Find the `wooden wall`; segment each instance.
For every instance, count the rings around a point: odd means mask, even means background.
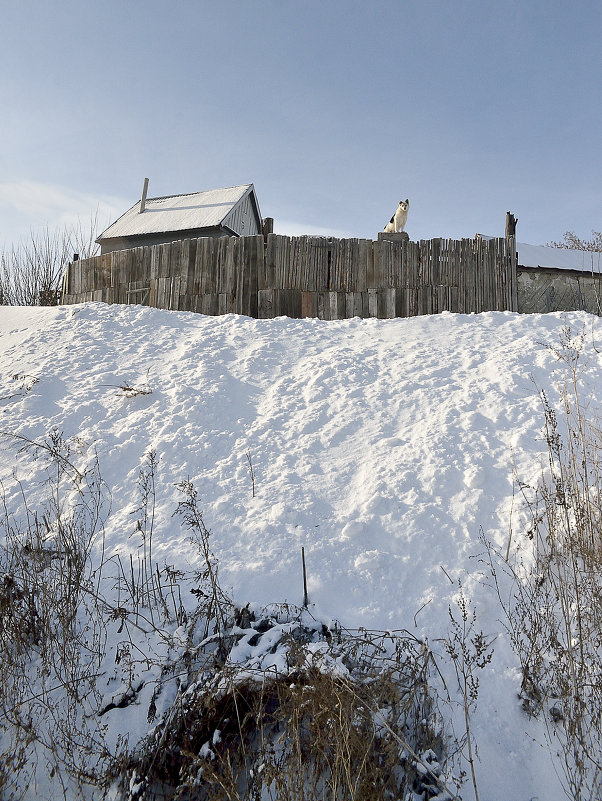
[[[518,282],[518,310],[525,313],[544,313],[562,311],[583,310],[598,315],[602,315],[602,277],[601,273],[544,268],[527,268],[523,267],[519,269]]]
[[[389,318],[450,311],[465,312],[517,309],[516,253],[513,237],[485,241],[436,239],[413,242],[403,238],[355,239],[331,239],[316,237],[291,237],[269,234],[264,242],[263,236],[188,239],[170,243],[114,252],[71,263],[64,277],[62,303],[74,303],[95,300],[111,303],[138,303],[160,308],[192,311],[214,315],[232,312],[262,318],[281,316],[341,319],[355,316]]]

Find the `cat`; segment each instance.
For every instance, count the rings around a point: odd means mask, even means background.
[[[396,233],[403,232],[406,224],[409,206],[409,198],[404,201],[400,201],[397,209],[391,219],[389,223],[385,226],[384,231],[388,233]]]

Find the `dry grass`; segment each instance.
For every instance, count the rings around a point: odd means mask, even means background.
[[[457,791],[446,789],[446,741],[432,677],[436,667],[430,647],[407,632],[352,631],[326,627],[305,609],[279,604],[264,610],[237,609],[220,585],[218,566],[193,484],[180,482],[181,499],[174,513],[198,550],[200,568],[191,578],[197,607],[186,613],[180,600],[184,577],[166,565],[161,571],[153,560],[156,453],[148,453],[139,474],[133,536],[139,555],[128,564],[119,557],[104,557],[103,528],[110,498],[97,462],[82,466],[57,431],[41,442],[12,438],[33,458],[47,462],[46,500],[31,505],[25,485],[21,486],[22,517],[12,517],[4,494],[3,539],[0,568],[0,798],[16,798],[41,774],[62,788],[64,798],[101,796],[110,784],[127,800],[160,798],[252,801],[259,799],[318,801],[355,801],[452,799]],[[151,733],[138,745],[120,741],[110,749],[104,736],[109,713],[135,702],[139,703],[146,673],[156,667],[153,693],[147,712]],[[166,686],[179,687],[174,701],[163,708]],[[115,695],[107,694],[108,674],[114,675]],[[122,639],[109,636],[111,626]]]
[[[264,637],[276,653],[287,656],[279,670],[267,667],[250,670],[247,665],[227,662],[218,668],[197,648],[196,656],[200,661],[169,713],[127,766],[127,785],[135,788],[128,798],[149,799],[156,797],[238,801],[257,799],[377,801],[381,799],[452,798],[456,794],[446,790],[442,775],[444,747],[440,721],[428,682],[432,656],[427,646],[406,633],[330,632],[319,626],[308,626],[301,609],[295,624],[279,623],[274,617],[251,622],[249,630],[237,629],[236,642],[253,640],[259,650]]]
[[[489,545],[490,568],[501,604],[505,611],[507,628],[522,668],[522,703],[526,713],[540,717],[545,722],[547,742],[552,753],[559,756],[560,775],[567,797],[576,801],[593,801],[602,797],[602,761],[599,756],[602,730],[602,436],[596,419],[589,418],[581,396],[581,364],[584,334],[575,335],[566,327],[560,343],[553,351],[566,370],[559,409],[553,408],[545,394],[541,393],[545,424],[547,458],[538,487],[520,486],[532,521],[527,533],[531,545],[528,559],[502,560]],[[502,590],[501,572],[511,579],[512,590],[509,598]]]

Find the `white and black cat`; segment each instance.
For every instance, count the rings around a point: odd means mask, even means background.
[[[397,209],[391,219],[389,223],[385,226],[384,231],[388,233],[396,233],[403,232],[404,230],[407,219],[409,206],[409,198],[404,201],[400,201]]]

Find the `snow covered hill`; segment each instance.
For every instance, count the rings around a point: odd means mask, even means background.
[[[112,492],[112,510],[106,526],[105,552],[127,556],[138,551],[133,523],[136,483],[147,452],[155,450],[158,458],[155,560],[187,570],[195,557],[173,512],[179,498],[175,483],[190,477],[198,491],[224,583],[238,603],[302,602],[301,547],[306,553],[309,598],[314,615],[339,619],[345,626],[408,630],[430,642],[434,651],[449,631],[448,607],[456,608],[460,581],[483,633],[496,637],[494,660],[484,669],[473,729],[480,757],[476,767],[482,801],[558,800],[564,796],[537,723],[524,715],[518,697],[521,675],[500,621],[501,613],[480,560],[483,536],[504,552],[512,530],[513,548],[525,538],[528,515],[516,490],[516,480],[536,484],[544,455],[542,388],[553,406],[557,401],[566,369],[553,350],[567,324],[574,334],[584,333],[582,391],[595,414],[602,377],[602,321],[584,314],[521,316],[513,313],[449,314],[398,320],[254,320],[235,316],[211,317],[131,306],[91,304],[51,309],[0,307],[0,431],[40,442],[54,428],[77,444],[80,459],[98,457],[102,475]],[[19,451],[11,436],[0,439],[0,473],[9,509],[19,510],[20,499],[11,475],[15,468],[31,498],[41,495],[41,467]],[[473,791],[468,781],[462,796],[471,799]]]

